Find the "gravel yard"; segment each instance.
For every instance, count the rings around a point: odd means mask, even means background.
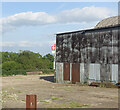
[[[54,78],[53,75],[16,75],[18,76],[13,76],[3,77],[2,80],[2,100],[3,108],[26,108],[26,94],[36,94],[37,96],[37,108],[118,108],[118,89],[116,88],[105,88],[95,87],[85,86],[81,86],[77,84],[61,84],[55,83],[53,82]]]

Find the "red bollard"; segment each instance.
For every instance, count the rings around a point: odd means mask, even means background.
[[[35,95],[26,95],[26,110],[37,110],[37,96]]]

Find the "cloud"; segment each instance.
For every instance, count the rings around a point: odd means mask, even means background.
[[[0,42],[0,46],[3,47],[7,47],[5,46],[10,47],[11,47],[15,46],[15,42]]]
[[[44,12],[34,12],[36,13],[30,12],[23,12],[25,13],[20,13],[4,18],[0,19],[1,22],[2,20],[3,30],[3,31],[7,32],[9,30],[13,30],[19,27],[24,26],[36,26],[48,24],[55,22],[55,20],[54,16],[48,14]]]
[[[22,41],[18,43],[18,46],[21,47],[37,47],[35,46],[40,47],[42,46],[42,43],[40,42],[34,42],[26,41]]]
[[[25,41],[22,41],[18,42],[0,42],[0,46],[3,47],[16,47],[14,46],[19,47],[41,47],[43,44],[41,42],[37,42]]]
[[[0,24],[3,26],[1,27],[3,31],[2,31],[3,33],[6,32],[17,29],[18,28],[22,26],[39,26],[58,23],[60,24],[73,23],[88,23],[101,20],[107,17],[111,16],[115,14],[115,12],[114,12],[109,9],[104,7],[99,7],[91,6],[89,7],[85,7],[81,9],[80,8],[76,8],[69,10],[65,10],[54,15],[48,14],[50,13],[42,12],[28,12],[20,13],[10,16],[9,16],[5,18],[1,18],[0,20]]]
[[[23,12],[25,13],[19,13],[12,16],[6,17],[8,18],[3,18],[3,24],[8,24],[12,26],[22,26],[26,25],[24,26],[29,25],[33,25],[31,26],[36,25],[42,25],[51,23],[55,22],[55,18],[52,16],[44,12],[34,12],[36,13],[30,12],[25,12],[27,13]]]
[[[85,7],[81,9],[79,8],[72,9],[70,10],[66,10],[60,13],[58,16],[59,21],[65,23],[87,23],[91,22],[98,21],[107,17],[109,17],[114,14],[114,12],[107,8],[103,7],[98,7],[92,6],[90,7]]]
[[[48,41],[49,46],[54,46],[52,45],[56,44],[56,40],[52,40],[54,41]]]
[[[9,41],[5,42],[0,42],[0,47],[37,47],[50,46],[54,45],[56,42],[55,40],[51,41],[41,42],[36,41],[34,42],[30,41],[26,41],[12,42]]]

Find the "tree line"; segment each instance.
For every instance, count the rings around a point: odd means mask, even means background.
[[[53,55],[49,54],[47,54],[44,56],[40,55],[39,53],[35,53],[31,51],[19,51],[19,53],[11,52],[0,52],[0,67],[2,70],[2,75],[11,75],[16,74],[14,75],[19,74],[26,74],[27,71],[42,71],[43,73],[47,72],[45,73],[53,71],[53,63],[54,59]]]

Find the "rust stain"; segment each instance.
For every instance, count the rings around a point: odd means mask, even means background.
[[[26,110],[37,110],[37,96],[35,95],[26,95]]]
[[[80,82],[80,64],[78,63],[73,63],[72,66],[72,83]]]
[[[63,77],[64,80],[69,80],[70,82],[70,63],[64,63],[64,70],[63,75],[64,79]]]

